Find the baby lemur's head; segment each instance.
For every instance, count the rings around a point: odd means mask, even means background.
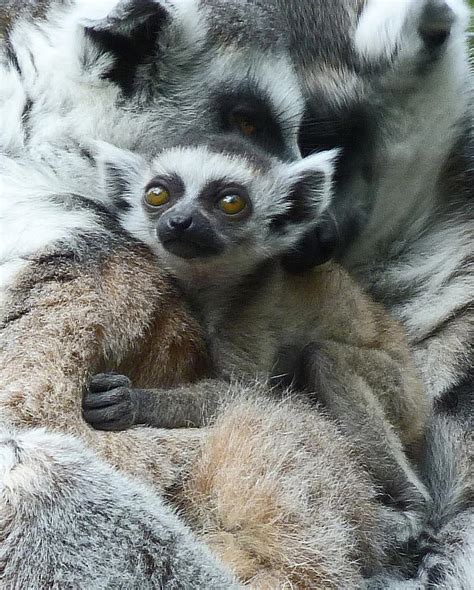
[[[179,277],[189,277],[193,271],[219,273],[226,276],[249,272],[263,262],[291,250],[307,230],[313,226],[330,202],[334,151],[318,153],[294,162],[283,162],[259,150],[243,139],[219,136],[167,149],[149,162],[136,154],[101,145],[99,158],[108,196],[120,208],[123,223],[133,234],[140,237],[165,260],[168,267]]]

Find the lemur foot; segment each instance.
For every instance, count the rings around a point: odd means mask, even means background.
[[[138,411],[138,396],[129,378],[123,375],[111,373],[96,374],[92,379],[84,396],[83,403],[83,417],[94,429],[113,431],[125,430],[137,423]]]

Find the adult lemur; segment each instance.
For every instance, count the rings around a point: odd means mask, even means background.
[[[2,42],[0,101],[2,194],[1,280],[4,315],[0,358],[2,416],[16,424],[42,424],[77,433],[101,450],[111,462],[143,475],[155,457],[171,487],[179,475],[159,448],[179,449],[178,436],[142,428],[116,435],[87,431],[80,421],[79,395],[90,374],[122,358],[124,371],[144,374],[142,386],[200,375],[204,349],[199,330],[144,247],[119,229],[120,208],[97,201],[94,169],[83,140],[96,137],[147,153],[189,126],[209,133],[237,128],[277,155],[294,154],[300,95],[279,41],[287,40],[309,108],[301,140],[304,150],[335,145],[344,147],[336,190],[335,218],[342,234],[348,234],[344,219],[358,218],[359,238],[342,252],[344,261],[406,323],[419,366],[432,393],[438,396],[424,468],[436,501],[426,547],[402,551],[400,576],[419,576],[414,586],[429,582],[432,587],[473,586],[472,553],[472,436],[465,424],[472,420],[472,262],[472,171],[470,88],[464,33],[465,13],[462,2],[435,0],[327,0],[286,2],[122,2],[122,9],[105,19],[113,2],[52,2],[50,9],[26,2],[21,21],[12,20]],[[331,513],[325,522],[340,518],[329,539],[323,526],[310,537],[328,541],[314,547],[327,567],[317,563],[325,581],[338,574],[347,587],[359,571],[351,556],[358,530],[370,530],[371,503],[360,504],[366,489],[342,440],[316,415],[325,434],[316,454],[308,453],[285,469],[276,458],[291,448],[297,458],[304,454],[304,428],[279,423],[277,428],[288,435],[279,438],[256,419],[246,432],[255,447],[276,453],[260,468],[296,476],[287,480],[287,507],[305,499],[293,484],[311,472],[319,474],[320,491],[309,490]],[[79,508],[70,494],[62,496],[53,515],[47,487],[31,489],[27,479],[13,479],[3,491],[8,516],[1,522],[31,527],[47,524],[50,533]],[[12,581],[21,574],[29,587],[56,570],[45,567],[75,545],[41,542],[33,553],[17,542],[13,532],[2,540],[2,559],[7,556]],[[58,473],[59,464],[33,444],[27,473]],[[85,571],[82,586],[127,566],[124,559],[108,570],[107,558],[91,572]],[[6,449],[13,445],[15,473],[21,475],[22,448],[33,434],[12,435]],[[139,558],[130,547],[131,571],[143,585],[142,563],[150,563],[148,545]],[[68,489],[90,485],[91,477],[65,455],[78,476],[67,480]],[[157,352],[146,349],[147,329],[162,334],[162,346]],[[319,246],[332,243],[331,226],[319,228]],[[287,565],[309,563],[286,546]],[[87,530],[72,518],[76,539],[88,540]],[[142,363],[130,362],[128,351],[142,347]],[[81,506],[86,515],[94,512],[93,494]],[[118,505],[129,506],[116,487],[111,493]],[[139,510],[136,519],[146,528],[150,516]],[[114,551],[106,534],[100,552]],[[171,570],[163,567],[157,578],[163,581]],[[267,444],[255,436],[257,422]],[[367,532],[369,549],[378,545]],[[118,288],[128,276],[128,290]],[[140,370],[153,366],[154,375]],[[351,502],[359,510],[346,512]],[[115,450],[118,436],[123,450]]]
[[[150,498],[117,473],[112,488],[105,485],[110,472],[87,454],[78,457],[78,445],[46,433],[17,433],[9,427],[42,426],[77,435],[112,465],[172,495],[192,465],[196,466],[195,486],[214,501],[214,509],[206,512],[226,529],[215,541],[225,548],[233,539],[251,555],[260,554],[259,567],[238,572],[243,579],[259,578],[266,586],[307,579],[334,586],[349,580],[360,585],[362,574],[374,571],[393,532],[380,517],[381,508],[373,482],[358,460],[356,446],[321,415],[312,411],[312,434],[304,411],[290,405],[250,402],[225,415],[212,431],[137,429],[119,434],[92,431],[81,419],[81,394],[92,373],[112,367],[130,375],[141,387],[176,385],[207,374],[207,353],[200,326],[188,312],[175,286],[143,241],[122,228],[121,217],[128,205],[121,200],[111,203],[101,196],[94,159],[87,146],[94,137],[149,154],[191,126],[196,132],[245,134],[263,149],[282,158],[298,158],[297,132],[303,104],[295,76],[277,30],[268,35],[266,18],[260,18],[259,29],[236,28],[230,38],[213,26],[212,11],[193,2],[123,2],[112,13],[108,2],[81,2],[53,2],[30,21],[28,8],[7,31],[1,48],[0,145],[2,239],[0,243],[1,277],[0,408],[9,433],[2,439],[2,469],[0,578],[5,587],[39,587],[60,585],[65,580],[76,586],[186,586],[191,575],[197,587],[232,585],[232,576],[208,556],[195,537],[164,510],[156,529],[150,526],[150,512],[142,509]],[[236,23],[246,22],[247,6],[224,3]],[[245,515],[231,511],[236,493],[247,499]],[[267,493],[264,505],[250,501],[261,486]],[[135,496],[137,508],[126,525],[123,520]],[[125,547],[124,559],[110,559]],[[234,386],[235,396],[242,396],[242,387]],[[208,387],[230,387],[210,381]],[[268,524],[276,534],[268,540]],[[141,535],[145,544],[130,542]],[[162,504],[157,498],[155,518]],[[77,569],[76,562],[91,564]],[[56,495],[54,482],[61,482]]]
[[[406,326],[416,361],[433,402],[433,416],[427,436],[423,468],[434,499],[427,529],[416,550],[407,547],[404,568],[394,576],[415,578],[411,583],[417,588],[425,584],[432,588],[469,588],[474,586],[474,510],[473,502],[474,476],[473,406],[474,276],[473,256],[474,240],[472,105],[472,75],[465,32],[470,13],[467,3],[460,0],[371,0],[363,1],[349,0],[287,3],[277,2],[281,28],[289,31],[289,46],[307,102],[306,117],[300,140],[303,152],[343,145],[333,208],[325,223],[301,245],[301,256],[290,259],[289,268],[300,270],[325,253],[334,253],[352,274]],[[388,578],[381,580],[381,588],[402,583]],[[308,36],[308,30],[319,32]]]

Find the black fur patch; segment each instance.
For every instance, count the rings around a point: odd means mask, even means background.
[[[163,6],[150,0],[135,0],[129,7],[126,13],[116,17],[108,17],[101,26],[89,26],[84,28],[84,32],[87,38],[98,46],[104,52],[113,54],[114,63],[110,70],[103,73],[102,77],[119,85],[125,95],[132,95],[135,88],[135,84],[137,68],[156,53],[158,44],[158,36],[169,19],[169,15]]]
[[[447,574],[445,566],[442,564],[438,564],[431,567],[428,572],[427,580],[426,585],[427,589],[434,589],[443,587],[446,582],[446,574]]]
[[[124,194],[128,188],[128,184],[121,170],[110,163],[105,163],[105,172],[107,180],[107,188],[109,196],[112,198],[112,202],[119,211],[128,211],[131,207],[130,203],[124,198]]]
[[[474,426],[474,368],[472,365],[467,373],[457,386],[455,386],[443,395],[440,399],[436,401],[435,406],[436,411],[441,414],[446,414],[467,423],[472,429]]]
[[[96,165],[96,161],[91,152],[87,149],[81,146],[80,151],[80,156],[85,159],[89,161],[89,162],[94,168]]]
[[[19,64],[17,56],[14,50],[8,35],[8,33],[5,37],[3,44],[4,44],[4,49],[7,59],[14,69],[21,75],[22,73]]]
[[[250,84],[236,88],[225,89],[215,98],[215,107],[219,117],[221,131],[241,133],[237,122],[239,118],[244,119],[256,128],[252,134],[246,137],[260,146],[270,153],[284,159],[293,159],[291,155],[286,153],[287,151],[284,139],[284,132],[281,128],[276,115],[272,110],[270,98],[263,92],[258,89],[257,84]]]
[[[289,205],[288,209],[284,213],[274,216],[270,224],[270,228],[272,232],[283,232],[287,230],[289,226],[308,222],[314,214],[314,210],[311,204],[311,199],[310,195],[311,191],[317,190],[318,185],[324,180],[322,174],[314,172],[307,177],[302,179],[295,184],[286,199]],[[318,220],[314,218],[315,226]]]
[[[431,52],[437,52],[445,43],[450,35],[452,26],[455,19],[454,11],[445,3],[427,3],[423,11],[422,20],[419,31],[427,49]]]
[[[334,257],[340,242],[339,229],[333,217],[325,213],[313,229],[308,232],[291,252],[286,254],[281,257],[281,263],[286,272],[293,274],[300,274],[306,272],[314,266],[322,264]]]
[[[25,102],[22,113],[21,117],[24,131],[25,139],[27,141],[29,137],[30,133],[30,125],[29,123],[31,111],[33,107],[33,102],[29,97]]]

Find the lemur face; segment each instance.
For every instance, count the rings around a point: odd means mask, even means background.
[[[252,143],[232,136],[207,137],[165,150],[150,162],[135,154],[102,144],[99,159],[110,201],[120,203],[122,222],[135,235],[139,235],[178,274],[186,274],[191,266],[228,275],[245,272],[266,260],[288,252],[316,222],[330,202],[334,151],[322,152],[292,163],[284,162],[255,147]]]
[[[251,215],[252,203],[245,185],[223,178],[209,178],[208,182],[201,187],[197,194],[191,196],[192,202],[187,205],[180,203],[180,197],[184,197],[187,189],[179,176],[163,177],[158,176],[154,178],[145,192],[144,203],[149,215],[157,218],[157,236],[164,248],[170,253],[185,259],[198,258],[205,258],[222,254],[226,247],[226,237],[231,238],[236,232],[235,224],[244,225]]]
[[[266,185],[261,170],[244,157],[229,153],[217,153],[204,146],[187,148],[176,148],[165,152],[153,162],[152,167],[157,173],[145,187],[142,203],[145,212],[155,228],[156,236],[162,249],[170,255],[188,260],[198,260],[236,255],[242,249],[257,248],[258,236],[255,225],[261,217],[262,204],[258,199],[259,191]]]
[[[329,161],[326,153],[296,164],[287,164],[257,150],[249,143],[218,137],[202,145],[173,148],[165,151],[152,162],[152,169],[155,175],[145,186],[142,198],[142,207],[154,229],[159,251],[171,266],[182,271],[184,260],[186,269],[191,265],[212,267],[213,271],[223,273],[228,277],[232,273],[240,274],[288,250],[304,230],[315,224],[328,199],[330,171],[323,168]],[[304,173],[297,168],[303,165],[309,167]]]

